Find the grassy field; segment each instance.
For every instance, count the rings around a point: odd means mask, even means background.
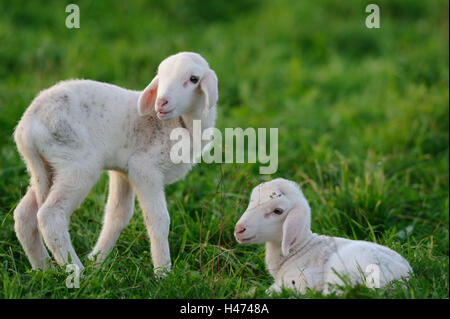
[[[317,233],[378,242],[400,252],[414,268],[414,274],[405,290],[398,286],[373,291],[363,287],[344,287],[344,298],[449,298],[449,46],[447,1],[376,1],[381,7],[381,29],[366,29],[365,24],[367,1],[199,1],[76,1],[81,11],[81,29],[66,29],[65,1],[22,1],[0,1],[0,298],[266,298],[265,290],[273,282],[264,266],[264,246],[238,246],[232,235],[235,222],[246,208],[250,190],[262,181],[284,176],[300,183],[312,209],[312,229]],[[107,191],[107,175],[103,176],[79,209],[72,215],[70,231],[75,248],[87,267],[79,289],[67,289],[65,283],[67,275],[61,267],[47,272],[33,271],[14,233],[13,210],[27,188],[28,176],[12,140],[12,132],[24,110],[39,91],[65,78],[87,78],[109,82],[132,89],[143,89],[153,77],[157,66],[162,59],[178,51],[197,51],[206,58],[219,77],[218,127],[277,127],[279,131],[279,168],[273,176],[258,175],[259,164],[200,164],[183,180],[167,187],[167,198],[171,221],[170,243],[173,271],[165,280],[154,278],[148,241],[139,207],[103,266],[95,269],[86,259],[99,234]],[[312,291],[303,296],[284,291],[279,297],[323,297]]]

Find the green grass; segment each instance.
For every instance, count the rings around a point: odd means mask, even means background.
[[[81,29],[65,29],[65,6],[70,1],[51,1],[43,5],[38,1],[0,1],[0,298],[221,298],[268,297],[264,292],[273,281],[265,270],[263,246],[239,246],[232,236],[233,226],[246,207],[250,190],[262,181],[283,176],[299,182],[312,208],[312,229],[317,233],[378,242],[399,251],[410,263],[415,273],[405,290],[398,286],[372,291],[363,287],[344,287],[344,298],[449,298],[449,68],[448,1],[378,1],[381,9],[381,29],[368,29],[364,26],[366,1],[258,1],[254,0],[218,2],[194,0],[184,1],[77,1],[81,11]],[[198,51],[209,61],[219,77],[218,127],[279,127],[279,169],[273,176],[258,175],[259,164],[201,164],[194,168],[185,179],[167,187],[167,197],[171,220],[170,243],[173,271],[164,281],[154,277],[147,238],[139,208],[102,267],[95,269],[85,259],[98,237],[107,193],[107,177],[103,176],[79,209],[72,215],[70,231],[75,248],[87,267],[80,289],[68,289],[65,285],[66,273],[60,268],[45,272],[33,271],[14,233],[12,212],[27,188],[28,176],[12,141],[12,132],[24,110],[38,92],[60,80],[70,78],[89,78],[141,90],[152,78],[159,62],[168,55],[183,50]],[[285,291],[278,297],[322,297],[314,292],[301,296]]]

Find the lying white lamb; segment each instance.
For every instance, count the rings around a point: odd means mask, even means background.
[[[155,271],[171,269],[168,239],[170,220],[164,193],[164,185],[182,179],[193,165],[189,163],[174,164],[170,158],[170,148],[176,141],[169,140],[172,129],[179,127],[187,128],[192,136],[193,120],[201,120],[201,129],[213,127],[216,115],[216,103],[218,98],[217,77],[206,61],[197,53],[181,52],[162,61],[153,80],[143,91],[132,91],[110,84],[87,80],[73,80],[61,82],[39,94],[27,109],[17,126],[14,136],[18,149],[24,160],[31,178],[29,189],[14,211],[16,233],[34,269],[45,267],[48,256],[43,240],[59,264],[73,263],[82,268],[81,263],[71,244],[68,227],[71,214],[80,204],[98,179],[103,170],[109,170],[109,192],[102,231],[96,245],[89,257],[101,261],[115,243],[122,229],[128,224],[134,209],[134,193],[136,192],[143,211],[145,224],[151,241],[151,251]],[[203,148],[208,141],[203,141]]]
[[[254,188],[251,194],[249,206],[236,225],[235,230],[235,236],[238,242],[247,244],[266,243],[266,263],[268,270],[275,280],[274,284],[269,288],[269,292],[280,292],[282,287],[296,290],[301,293],[305,293],[308,288],[327,294],[339,285],[343,284],[342,278],[349,280],[351,284],[362,283],[372,288],[382,287],[393,280],[407,280],[412,269],[406,260],[397,253],[386,247],[374,243],[313,234],[310,229],[310,207],[298,185],[291,181],[279,178],[269,182],[263,183]]]

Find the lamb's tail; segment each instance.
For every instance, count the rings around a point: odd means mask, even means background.
[[[53,178],[53,172],[50,163],[43,157],[35,143],[36,139],[44,136],[48,134],[45,127],[38,121],[27,116],[24,116],[17,126],[14,132],[14,137],[18,150],[26,165],[30,178],[30,185],[36,195],[37,202],[39,207],[43,204],[51,187]]]

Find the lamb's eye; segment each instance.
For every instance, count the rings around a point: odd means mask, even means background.
[[[283,212],[283,210],[279,208],[277,208],[272,212],[277,215],[281,215]]]
[[[191,82],[195,84],[197,83],[199,79],[198,76],[191,76],[190,79]]]

